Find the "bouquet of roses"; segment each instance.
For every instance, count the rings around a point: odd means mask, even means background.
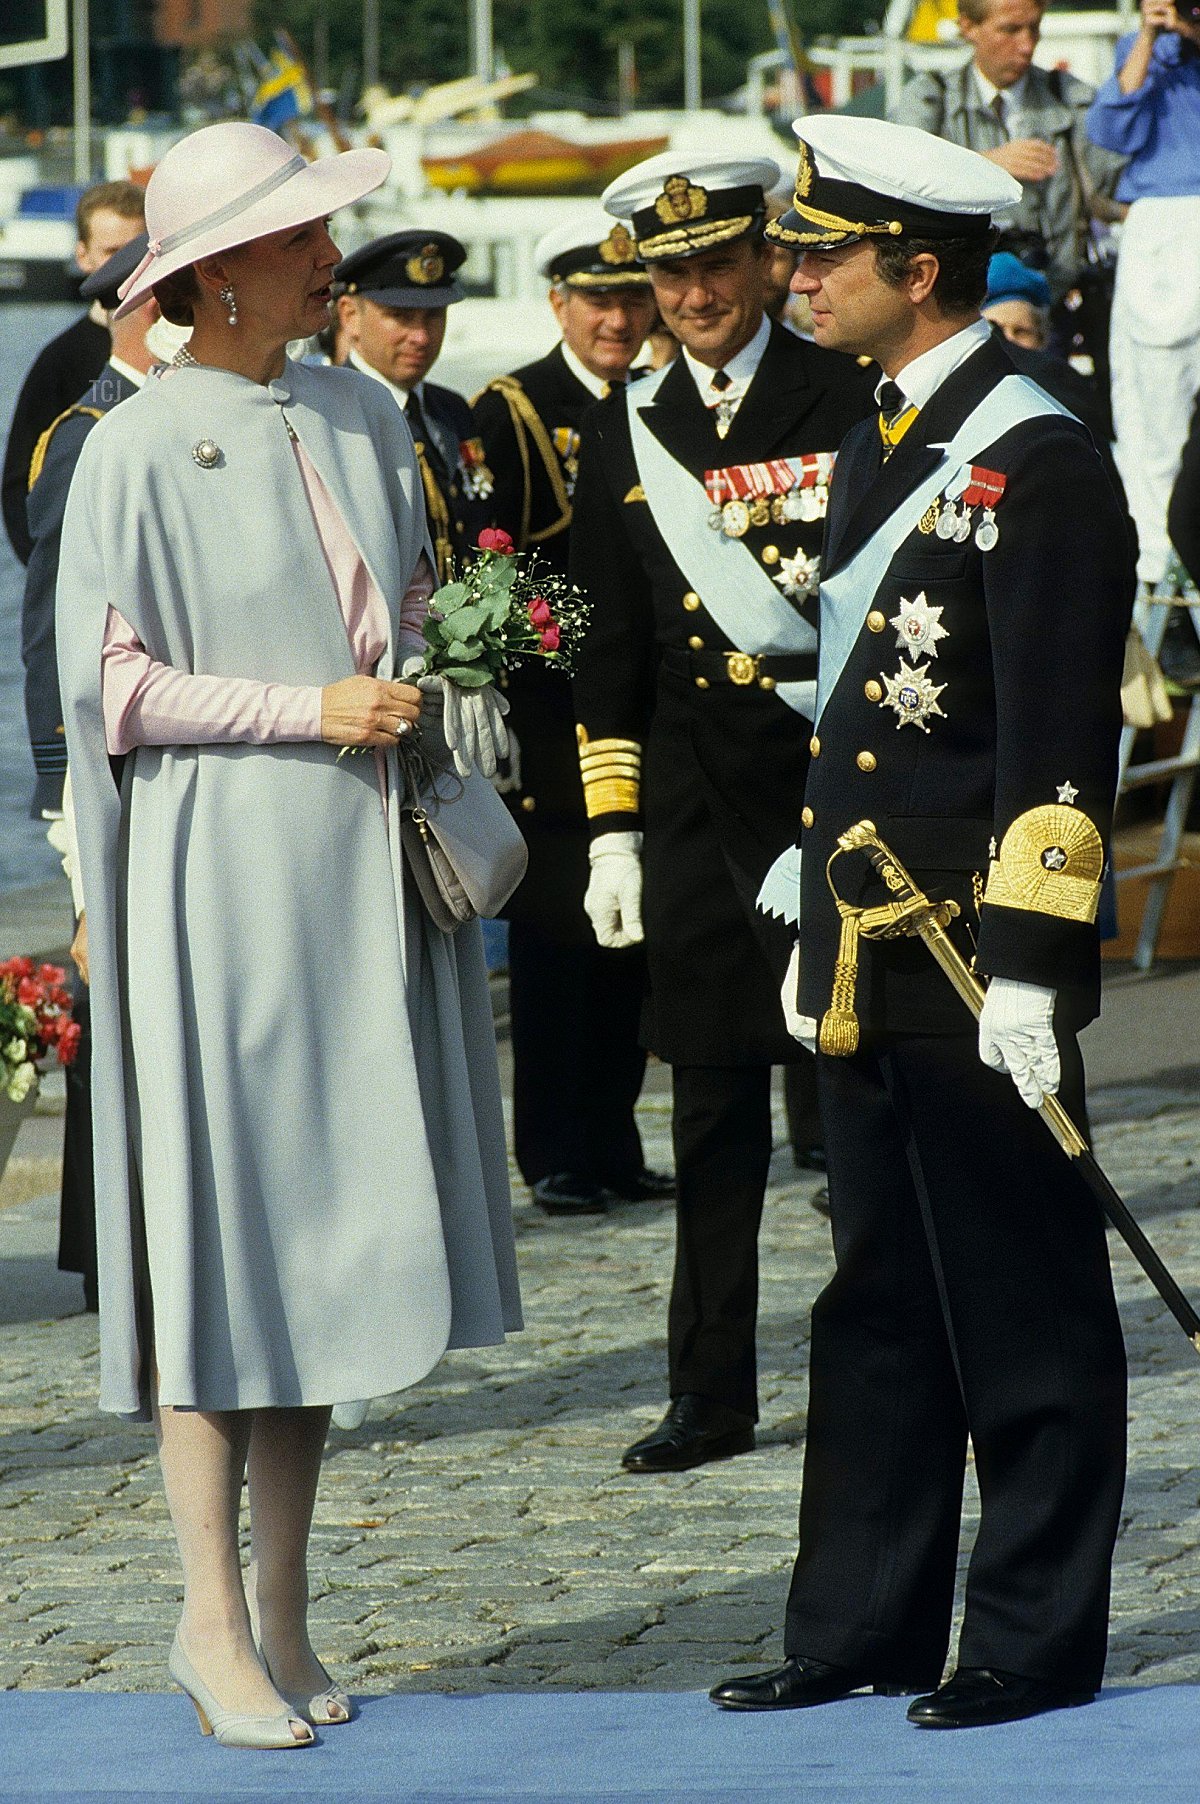
[[[479,556],[458,578],[433,593],[424,629],[427,648],[423,674],[436,674],[463,688],[480,688],[499,677],[501,672],[528,657],[539,657],[569,674],[592,609],[579,592],[551,572],[538,573],[534,557],[523,564],[510,536],[503,529],[487,528],[478,537]]]
[[[38,1064],[54,1048],[59,1064],[70,1065],[75,1058],[82,1030],[72,1018],[71,996],[65,987],[65,971],[59,966],[44,963],[38,968],[28,957],[15,957],[0,964],[0,1087],[12,1102],[20,1102],[36,1092],[39,1084]]]

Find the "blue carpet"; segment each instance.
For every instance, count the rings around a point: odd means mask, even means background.
[[[1200,1793],[1200,1687],[1108,1690],[1096,1705],[987,1731],[940,1733],[914,1730],[904,1722],[904,1701],[863,1698],[775,1717],[721,1714],[696,1693],[492,1693],[482,1696],[409,1695],[367,1699],[360,1719],[306,1751],[281,1754],[234,1753],[199,1735],[191,1706],[181,1696],[9,1691],[0,1698],[0,1799],[78,1799],[98,1804],[197,1799],[389,1800],[401,1804],[770,1804],[1060,1804],[1196,1804]]]

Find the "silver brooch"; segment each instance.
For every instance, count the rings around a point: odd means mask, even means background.
[[[191,454],[194,462],[202,469],[214,469],[221,460],[222,454],[220,448],[213,440],[206,438],[197,442],[192,448]]]

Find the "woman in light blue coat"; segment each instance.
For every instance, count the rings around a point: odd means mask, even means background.
[[[352,1713],[308,1642],[306,1548],[330,1406],[412,1385],[452,1346],[492,1344],[521,1324],[494,1046],[478,924],[448,935],[435,928],[401,860],[397,743],[417,726],[437,753],[442,699],[398,679],[433,586],[419,475],[407,426],[387,396],[355,372],[293,365],[285,346],[325,324],[337,257],[326,215],[379,185],[388,167],[382,152],[357,151],[310,166],[262,127],[226,123],[200,131],[167,153],[146,194],[150,249],[123,292],[123,311],[155,294],[169,316],[194,327],[188,353],[91,433],[72,488],[63,533],[57,633],[90,948],[100,1268],[102,1408],[155,1421],[186,1594],[169,1670],[226,1744],[295,1748]],[[489,690],[454,699],[486,770],[503,730]],[[243,1475],[249,1479],[252,1557],[244,1591],[236,1528]]]

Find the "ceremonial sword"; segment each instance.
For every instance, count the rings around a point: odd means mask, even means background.
[[[836,850],[827,863],[827,876],[844,925],[853,920],[858,933],[867,938],[920,937],[976,1019],[981,1015],[986,992],[945,931],[960,910],[953,900],[937,902],[924,894],[869,821],[864,819],[839,836]],[[1200,1317],[1091,1152],[1056,1095],[1045,1095],[1038,1111],[1079,1173],[1198,1353],[1200,1349]],[[839,897],[830,871],[839,855],[856,851],[866,853],[894,900],[868,909],[853,908]]]

